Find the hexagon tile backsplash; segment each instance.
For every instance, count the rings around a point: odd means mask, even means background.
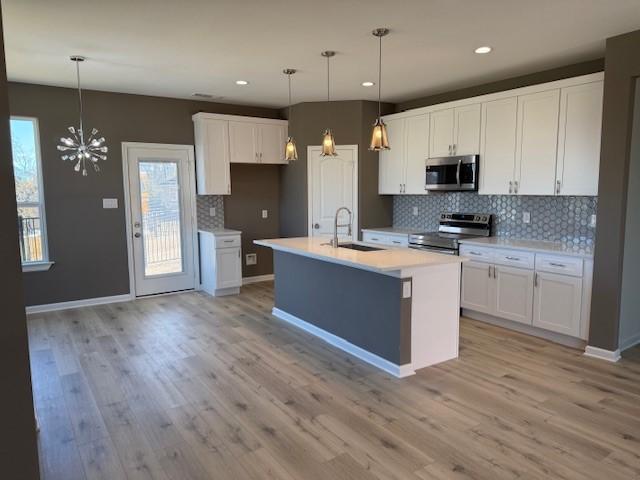
[[[210,230],[224,227],[224,208],[223,197],[218,195],[196,195],[197,217],[197,221],[198,229],[203,230]],[[210,216],[210,208],[216,208],[216,216],[214,217]]]
[[[469,192],[449,192],[420,195],[394,196],[393,204],[393,225],[399,227],[415,228],[418,232],[438,230],[438,215],[444,211],[470,213],[489,213],[494,214],[493,235],[506,237],[537,240],[558,241],[578,247],[592,247],[595,239],[595,228],[589,226],[591,215],[596,214],[597,197],[480,195]],[[523,212],[529,212],[531,217],[528,224],[523,222]],[[413,215],[413,207],[418,207],[418,216]]]

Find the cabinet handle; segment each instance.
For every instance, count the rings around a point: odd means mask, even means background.
[[[372,237],[371,240],[374,241],[379,241],[379,239],[375,237]]]
[[[556,182],[556,194],[560,194],[561,190],[561,182],[562,181],[558,180]]]
[[[482,254],[477,252],[471,251],[467,252],[472,255],[479,256],[483,255]]]
[[[534,274],[534,286],[537,287],[538,287],[538,274],[536,271]]]
[[[509,194],[512,194],[513,192],[513,181],[509,181]]]
[[[518,192],[519,187],[519,183],[518,181],[514,181],[514,193],[517,194]]]
[[[490,278],[492,277],[491,270],[491,265],[489,265],[488,268],[488,277]]]
[[[558,263],[550,262],[549,265],[552,266],[562,268],[566,268],[566,266],[567,265]]]
[[[457,145],[455,144],[453,144],[452,149],[453,154],[455,155],[457,150]]]
[[[261,163],[262,161],[263,154],[261,151],[259,155],[260,161]]]
[[[497,268],[494,264],[493,269],[493,278],[496,279],[497,279]]]
[[[521,259],[517,257],[508,256],[504,257],[509,260],[518,261]]]
[[[233,243],[234,240],[224,240],[224,243]]]

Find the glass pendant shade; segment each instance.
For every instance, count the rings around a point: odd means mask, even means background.
[[[373,128],[371,141],[369,150],[374,151],[389,150],[390,148],[388,140],[386,126],[382,119],[378,118],[375,122]]]
[[[285,160],[288,161],[293,161],[298,160],[297,148],[296,145],[295,141],[292,137],[288,137],[287,142],[285,146]]]
[[[320,156],[337,156],[334,137],[332,132],[330,129],[326,129],[323,135],[322,150]]]

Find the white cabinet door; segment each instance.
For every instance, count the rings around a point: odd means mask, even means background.
[[[529,195],[553,195],[555,191],[556,163],[560,90],[558,89],[518,97],[518,121],[516,159],[516,182],[515,193]]]
[[[385,120],[389,142],[391,149],[379,152],[379,194],[401,194],[405,180],[405,119],[391,119]]]
[[[495,283],[496,293],[495,315],[499,317],[526,324],[531,325],[532,321],[532,308],[534,284],[534,271],[519,268],[500,266],[494,266]]]
[[[221,249],[216,249],[216,288],[220,289],[238,287],[242,285],[241,262],[241,248],[223,248]]]
[[[260,163],[271,164],[285,164],[289,163],[284,158],[284,151],[287,129],[283,125],[263,124],[259,126],[259,136],[260,142],[259,157]]]
[[[259,132],[258,125],[250,122],[237,122],[229,121],[229,128],[230,158],[231,163],[259,163],[259,150],[258,146],[259,138]]]
[[[452,155],[452,147],[454,143],[454,109],[441,110],[443,111],[431,112],[430,117],[429,154],[430,158],[444,157]]]
[[[582,278],[573,277],[543,272],[537,272],[534,298],[533,321],[534,326],[579,338],[580,332],[581,305],[582,293]]]
[[[561,89],[560,112],[560,126],[558,142],[557,177],[556,193],[562,195],[577,195],[596,196],[598,187],[603,99],[603,81],[565,88]]]
[[[405,184],[404,193],[409,194],[426,194],[425,185],[425,174],[426,160],[429,155],[429,147],[428,143],[429,135],[429,118],[428,114],[418,116],[405,119],[406,138],[405,155],[406,172],[405,173]],[[394,148],[393,143],[390,148]]]
[[[468,261],[463,264],[462,269],[462,277],[461,306],[468,309],[489,314],[495,313],[495,283],[492,277],[492,270],[493,266],[491,264]]]
[[[517,110],[517,97],[513,97],[484,103],[482,107],[482,133],[481,137],[480,176],[479,194],[496,195],[508,194],[514,178],[515,170]]]
[[[454,110],[454,127],[453,150],[453,155],[467,155],[478,154],[480,150],[481,104],[474,104],[462,107],[459,107]]]
[[[224,120],[199,119],[194,122],[197,179],[197,194],[202,195],[225,195],[231,193],[229,154],[229,132],[228,128],[229,122]]]

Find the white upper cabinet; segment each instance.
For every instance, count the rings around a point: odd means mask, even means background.
[[[513,97],[489,102],[482,104],[482,122],[480,164],[480,177],[479,194],[485,194],[496,195],[512,193],[515,170],[517,111],[517,98]]]
[[[229,160],[229,122],[224,120],[194,118],[197,184],[197,195],[225,195],[231,193],[230,169]]]
[[[404,168],[405,119],[392,119],[385,120],[390,149],[379,152],[379,194],[401,194],[403,187],[405,166]]]
[[[481,111],[480,104],[473,104],[439,111],[431,113],[429,144],[429,157],[433,158],[457,155],[479,154]]]
[[[435,158],[453,155],[452,148],[454,141],[454,109],[447,109],[431,113],[430,118],[429,153],[429,158]]]
[[[473,104],[467,106],[459,107],[454,109],[454,132],[453,155],[469,155],[478,154],[479,150],[481,123],[481,104]]]
[[[409,194],[423,194],[427,193],[425,189],[426,161],[429,155],[429,146],[428,142],[429,134],[429,116],[425,114],[406,119],[405,127],[406,133],[405,137],[406,143],[404,148],[405,154],[405,170],[404,193]]]
[[[379,194],[425,194],[425,167],[428,154],[429,124],[429,116],[426,114],[413,117],[385,120],[390,146],[390,150],[381,151],[379,155]]]
[[[514,183],[514,193],[529,195],[555,195],[556,159],[557,148],[560,89],[555,89],[518,97],[518,121],[516,151],[516,177]]]
[[[582,195],[593,196],[597,195],[599,170],[603,96],[603,81],[563,88],[561,91],[560,106],[560,126],[558,138],[558,144],[556,186],[556,194],[563,195]]]
[[[229,128],[230,158],[230,163],[259,163],[259,157],[258,140],[259,132],[258,125],[254,123],[244,122],[239,122],[229,121]]]
[[[259,127],[259,159],[261,163],[270,164],[285,164],[289,163],[284,158],[284,151],[287,133],[287,127],[283,125],[273,124],[261,124]]]

